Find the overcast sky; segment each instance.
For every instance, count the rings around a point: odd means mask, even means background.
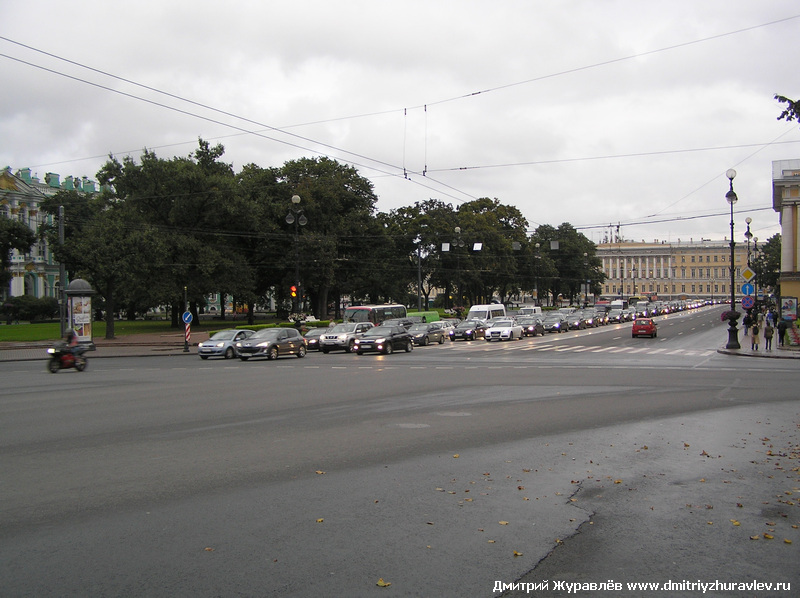
[[[225,146],[225,160],[238,171],[247,163],[274,168],[291,159],[324,155],[353,166],[374,184],[380,212],[434,198],[456,205],[484,196],[518,207],[532,226],[569,222],[598,243],[612,224],[629,240],[729,239],[728,168],[736,168],[736,240],[743,240],[744,217],[750,215],[754,234],[764,240],[780,230],[771,200],[771,161],[800,157],[800,125],[776,120],[783,107],[772,96],[800,97],[800,5],[796,0],[548,1],[277,1],[143,0],[135,2],[36,0],[0,0],[0,78],[0,167],[31,168],[41,179],[48,172],[93,178],[109,154],[139,158],[144,147],[165,158],[192,154],[200,137]]]

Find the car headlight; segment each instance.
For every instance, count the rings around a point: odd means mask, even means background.
[[[382,344],[386,342],[386,338],[378,338],[374,340],[376,341],[375,342],[379,344]]]
[[[236,341],[235,345],[237,348],[241,348],[242,346],[242,345],[241,341],[237,342]]]
[[[269,341],[265,341],[258,344],[257,347],[263,348],[267,347],[270,343]]]

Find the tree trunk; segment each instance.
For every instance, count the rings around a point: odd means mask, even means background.
[[[105,299],[106,307],[105,319],[106,325],[105,339],[111,339],[115,338],[115,332],[114,328],[115,324],[115,316],[114,287],[113,282],[108,282],[106,289]]]

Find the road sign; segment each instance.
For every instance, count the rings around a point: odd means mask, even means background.
[[[748,295],[742,298],[741,303],[743,309],[750,309],[754,307],[755,303],[755,301],[753,297]]]
[[[750,282],[755,278],[756,274],[749,266],[746,266],[742,271],[741,273],[742,277],[746,282]]]
[[[184,323],[189,325],[192,321],[192,315],[190,311],[187,311],[183,313],[182,318]]]
[[[753,284],[749,283],[746,283],[741,286],[741,292],[745,295],[753,295],[755,290]]]

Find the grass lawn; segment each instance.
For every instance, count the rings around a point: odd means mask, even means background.
[[[19,342],[56,340],[60,339],[60,324],[56,322],[48,322],[44,323],[24,323],[9,325],[0,325],[0,342]],[[135,334],[150,333],[171,333],[182,332],[183,328],[171,328],[169,321],[138,320],[134,321],[121,320],[115,322],[114,331],[116,337]],[[216,330],[241,325],[242,321],[232,322],[213,321],[205,323],[206,325],[198,327],[193,325],[193,330]],[[106,329],[106,322],[94,322],[94,339],[100,339],[105,337]]]

